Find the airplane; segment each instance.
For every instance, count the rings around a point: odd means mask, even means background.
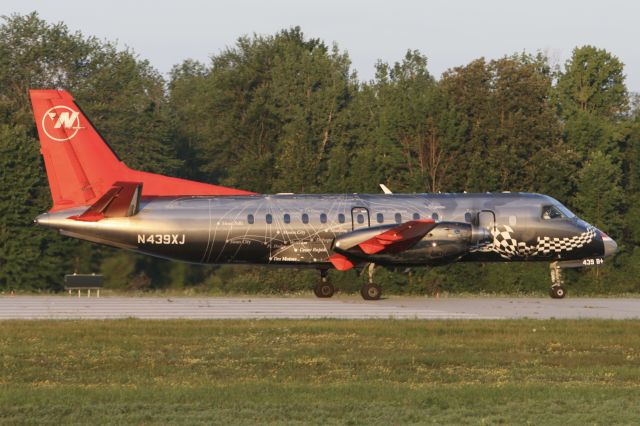
[[[374,267],[405,268],[446,265],[455,262],[506,262],[527,261],[550,262],[552,284],[549,291],[552,298],[563,298],[566,292],[561,275],[562,268],[600,265],[617,250],[616,242],[603,232],[579,218],[554,198],[535,193],[455,193],[393,194],[382,184],[383,194],[263,194],[129,169],[107,143],[68,92],[61,90],[29,90],[53,203],[52,208],[35,219],[36,224],[58,230],[62,235],[167,259],[199,264],[250,264],[314,268],[320,271],[320,280],[313,290],[317,297],[331,297],[335,290],[328,278],[328,270],[369,269],[369,280],[360,290],[365,300],[379,300],[383,289],[373,281]]]

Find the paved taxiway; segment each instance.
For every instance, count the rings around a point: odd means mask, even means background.
[[[285,298],[281,297],[111,297],[93,298],[69,296],[1,296],[0,301],[0,319],[107,319],[130,318],[153,319],[216,319],[317,318],[362,319],[497,319],[532,318],[542,319],[555,318],[600,318],[621,319],[640,318],[640,298],[568,298],[561,301],[548,298],[450,298],[394,297],[374,302],[367,302],[355,297],[340,297],[329,299],[322,299],[298,297]]]

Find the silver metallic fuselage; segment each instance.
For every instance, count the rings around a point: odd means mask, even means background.
[[[41,225],[57,229],[65,235],[164,258],[196,263],[216,264],[233,263],[305,266],[327,268],[335,239],[355,230],[401,223],[417,219],[433,219],[438,222],[464,224],[472,231],[488,237],[477,239],[462,253],[447,253],[433,249],[444,239],[429,240],[427,236],[407,253],[392,257],[376,259],[377,263],[408,266],[440,264],[455,261],[546,261],[597,258],[610,254],[616,249],[615,242],[595,228],[573,215],[544,219],[542,211],[545,206],[562,206],[559,202],[548,196],[524,193],[482,193],[478,194],[310,195],[265,195],[162,198],[142,198],[139,213],[130,217],[107,218],[93,222],[78,221],[68,218],[82,213],[86,208],[73,209],[40,215],[35,221]],[[456,238],[451,231],[449,237]]]

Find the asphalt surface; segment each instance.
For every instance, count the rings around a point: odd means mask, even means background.
[[[81,299],[76,296],[0,296],[0,319],[110,319],[129,318],[152,319],[252,319],[285,318],[300,319],[311,318],[366,319],[504,319],[527,318],[545,319],[554,318],[576,319],[583,318],[632,319],[640,318],[640,298],[568,298],[561,300],[546,298],[451,298],[395,297],[373,302],[345,296],[329,299],[322,299],[298,297],[116,297],[87,298],[85,294]]]

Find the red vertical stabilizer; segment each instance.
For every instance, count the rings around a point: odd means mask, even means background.
[[[142,183],[143,196],[236,195],[251,195],[255,193],[129,169],[115,154],[86,117],[68,92],[59,90],[29,90],[35,119],[40,139],[41,151],[45,162],[53,203],[52,212],[74,207],[92,205],[118,181],[138,182]]]

